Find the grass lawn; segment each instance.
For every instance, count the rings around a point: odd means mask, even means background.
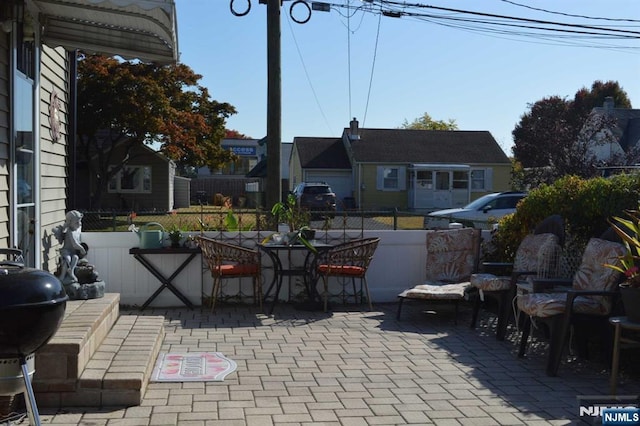
[[[233,210],[218,206],[192,206],[188,208],[182,208],[170,213],[140,213],[133,216],[107,213],[100,214],[94,213],[87,213],[83,219],[83,230],[97,232],[128,231],[129,225],[134,224],[138,227],[151,223],[158,223],[166,230],[177,228],[183,231],[242,230],[275,229],[274,225],[269,227],[269,216],[266,211],[259,212],[255,210]],[[381,213],[373,216],[369,213],[363,218],[356,212],[338,212],[335,217],[327,223],[322,220],[313,221],[310,227],[318,229],[345,229],[394,229],[394,220],[399,230],[423,229],[424,216],[420,215],[412,216],[403,214],[394,219],[394,215]]]

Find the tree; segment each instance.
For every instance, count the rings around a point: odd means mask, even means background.
[[[400,128],[404,129],[423,130],[459,130],[455,120],[451,119],[444,121],[433,120],[429,114],[425,112],[423,116],[415,119],[410,123],[405,119]]]
[[[249,136],[247,136],[233,129],[227,129],[225,134],[225,138],[228,139],[253,139]]]
[[[225,119],[236,113],[235,108],[227,103],[220,103],[211,99],[207,89],[197,84],[201,77],[184,64],[161,66],[150,64],[124,62],[98,55],[80,55],[78,63],[78,79],[77,83],[78,103],[78,154],[80,159],[86,161],[90,172],[97,180],[92,199],[92,206],[100,209],[100,200],[109,182],[127,163],[135,160],[130,155],[134,147],[144,144],[157,146],[159,151],[182,167],[186,165],[198,167],[206,165],[214,169],[234,158],[233,154],[221,148],[220,141],[225,135]],[[115,158],[115,147],[125,150],[123,158]]]
[[[595,155],[589,150],[589,143],[598,135],[616,123],[611,118],[589,121],[589,125],[584,126],[594,107],[602,106],[605,98],[611,95],[618,107],[631,107],[628,96],[616,82],[605,82],[595,81],[590,89],[584,88],[580,89],[572,101],[556,96],[547,97],[529,106],[529,111],[523,115],[513,131],[514,143],[513,151],[515,159],[521,164],[524,170],[524,178],[527,183],[534,186],[544,183],[551,183],[560,177],[567,175],[574,175],[587,178],[597,174],[597,163]]]

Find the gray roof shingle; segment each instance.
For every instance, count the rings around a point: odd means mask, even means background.
[[[360,139],[352,141],[353,156],[357,162],[423,163],[452,163],[475,164],[481,163],[494,164],[511,162],[489,131],[449,131],[427,130],[397,129],[368,129],[364,128],[359,130]]]
[[[315,169],[351,169],[351,165],[341,138],[302,137],[294,137],[294,143],[297,147],[302,168]]]

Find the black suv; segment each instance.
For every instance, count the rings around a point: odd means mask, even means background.
[[[292,192],[295,196],[300,207],[305,208],[311,211],[336,211],[336,195],[328,184],[323,182],[302,182],[296,186]]]

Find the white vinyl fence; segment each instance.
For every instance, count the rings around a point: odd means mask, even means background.
[[[380,237],[381,240],[367,275],[373,303],[390,302],[396,301],[397,294],[405,289],[422,283],[425,276],[425,230],[391,231],[381,230],[379,231],[365,231],[364,237]],[[161,285],[158,279],[149,272],[129,253],[129,249],[139,245],[138,237],[133,232],[112,232],[102,233],[84,232],[81,239],[89,245],[88,259],[95,267],[101,278],[106,284],[105,292],[120,293],[122,305],[141,306]],[[202,304],[202,293],[211,293],[212,279],[199,253],[194,260],[174,279],[173,283],[196,307]],[[170,275],[188,256],[188,254],[163,255],[149,255],[150,260],[165,277]],[[150,303],[150,307],[174,307],[183,306],[182,302],[166,288]],[[269,256],[262,255],[265,270],[263,288],[267,289],[272,277]],[[280,299],[287,299],[289,295],[288,278],[285,277]],[[243,292],[250,293],[252,280],[246,278],[242,280]],[[323,233],[318,231],[316,238],[322,239]],[[252,234],[244,232],[243,236]],[[232,292],[232,288],[226,290]]]

